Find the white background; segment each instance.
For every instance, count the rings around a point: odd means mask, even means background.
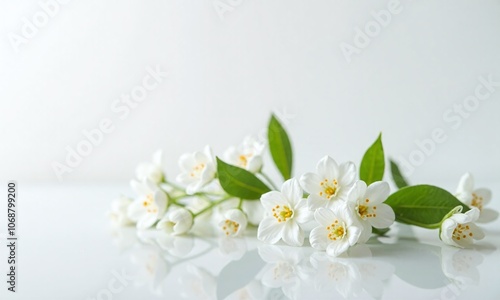
[[[353,54],[348,64],[339,46],[344,42],[352,45],[356,27],[362,28],[374,18],[370,13],[386,9],[388,1],[352,1],[245,0],[220,18],[212,0],[146,1],[119,0],[109,1],[73,1],[60,7],[60,11],[16,52],[9,41],[9,33],[20,34],[24,16],[30,20],[41,9],[37,1],[1,1],[0,8],[0,179],[57,181],[51,165],[54,161],[64,163],[67,145],[74,148],[83,139],[82,130],[96,128],[102,118],[110,118],[116,127],[72,173],[63,175],[63,181],[126,180],[132,177],[136,163],[147,160],[157,148],[163,148],[168,159],[166,172],[172,177],[177,174],[177,159],[181,153],[197,150],[210,143],[219,155],[227,146],[238,143],[246,134],[262,132],[272,111],[294,115],[286,124],[294,145],[297,174],[311,170],[323,155],[328,154],[340,161],[351,160],[358,163],[366,149],[382,130],[386,153],[392,157],[407,156],[416,148],[415,141],[429,138],[436,127],[443,128],[448,138],[409,176],[413,182],[431,182],[435,180],[457,180],[464,171],[473,171],[478,181],[498,180],[500,136],[500,88],[486,100],[455,130],[443,118],[444,112],[474,93],[480,76],[491,76],[500,82],[500,1],[401,1],[402,9],[359,54]],[[112,102],[141,83],[148,66],[158,66],[169,73],[167,77],[124,121],[111,111]]]

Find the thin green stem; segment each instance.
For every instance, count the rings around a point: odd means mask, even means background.
[[[240,198],[239,201],[238,207],[236,207],[240,210],[242,210],[243,199]]]
[[[235,198],[231,196],[227,196],[217,201],[212,203],[200,211],[194,214],[193,215],[194,218],[202,214],[216,206],[230,199]]]
[[[261,171],[258,173],[271,185],[274,190],[278,190],[277,186],[276,186],[270,178],[270,177],[266,175],[266,174]]]

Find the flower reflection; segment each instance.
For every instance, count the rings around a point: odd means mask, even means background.
[[[181,286],[181,297],[188,299],[198,299],[202,300],[207,299],[216,299],[216,279],[213,275],[203,268],[198,267],[191,264],[188,264],[186,268],[188,274],[185,274],[179,278],[179,282]]]
[[[135,278],[135,284],[139,286],[148,286],[153,293],[160,295],[162,294],[161,284],[168,274],[169,269],[167,263],[163,258],[161,249],[155,245],[149,245],[142,245],[134,250],[131,254],[131,262],[137,266],[137,274]]]
[[[167,253],[175,257],[185,257],[189,255],[192,251],[194,246],[194,241],[193,237],[189,236],[177,236],[163,233],[157,237],[156,241],[161,248],[162,249],[167,251]]]
[[[221,237],[218,241],[219,250],[223,255],[228,257],[232,260],[238,260],[242,258],[243,256],[247,251],[247,246],[245,240],[242,238],[237,238]]]
[[[315,270],[315,275],[312,280],[315,287],[322,292],[327,291],[336,290],[342,297],[347,298],[357,297],[364,291],[375,298],[381,298],[384,286],[383,281],[391,277],[394,272],[394,267],[390,264],[386,262],[375,260],[372,258],[368,247],[360,245],[353,249],[351,253],[342,257],[332,257],[322,252],[317,252],[310,256],[311,264]]]
[[[268,264],[263,271],[262,283],[266,286],[273,288],[281,288],[284,294],[291,299],[296,299],[299,295],[301,283],[307,277],[306,268],[301,263],[303,256],[299,248],[287,247],[280,247],[272,245],[258,247],[259,256]]]
[[[456,249],[448,247],[442,247],[441,252],[442,257],[441,260],[443,273],[453,282],[461,286],[468,285],[478,285],[480,277],[477,267],[483,262],[483,255],[477,251],[466,249]]]

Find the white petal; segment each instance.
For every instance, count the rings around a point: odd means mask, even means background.
[[[253,173],[255,173],[259,172],[262,168],[263,163],[262,156],[258,155],[250,158],[248,162],[247,170]]]
[[[474,191],[474,193],[478,196],[483,198],[482,204],[483,206],[487,205],[490,201],[492,197],[492,193],[491,190],[484,188],[479,188]]]
[[[311,230],[309,239],[311,246],[316,249],[321,250],[326,250],[328,244],[330,240],[328,238],[328,233],[324,226],[319,226]]]
[[[326,251],[328,255],[333,256],[337,256],[343,253],[349,248],[349,244],[347,240],[342,239],[342,240],[331,242],[327,247]]]
[[[189,153],[184,153],[179,159],[179,165],[180,169],[184,172],[190,172],[192,169],[196,164],[193,154]]]
[[[262,195],[260,201],[264,207],[267,213],[268,212],[277,205],[284,205],[288,204],[288,203],[283,194],[279,192],[275,191],[271,191]]]
[[[339,169],[338,165],[335,160],[328,156],[325,156],[318,162],[317,167],[317,171],[319,176],[325,179],[333,180],[331,179],[337,179],[339,175]]]
[[[138,222],[137,224],[137,228],[140,229],[146,229],[152,226],[157,220],[157,214],[151,213],[145,213]]]
[[[455,246],[459,246],[453,241],[452,236],[453,232],[457,225],[457,224],[453,219],[449,218],[442,223],[441,228],[441,232],[440,237],[443,242],[449,245]]]
[[[318,175],[314,173],[306,173],[302,175],[300,179],[300,183],[302,187],[307,193],[312,194],[318,195],[322,190],[320,183],[323,179]]]
[[[346,199],[347,202],[351,204],[357,204],[359,199],[363,199],[366,193],[367,187],[366,183],[364,181],[358,180],[360,181],[356,181],[352,188],[349,190]]]
[[[472,193],[474,186],[474,180],[472,175],[468,172],[461,177],[461,178],[458,185],[457,192],[461,192],[466,191],[464,192]]]
[[[358,243],[363,244],[367,242],[371,236],[372,232],[372,227],[369,222],[363,220],[358,223],[362,226],[362,229],[360,231],[358,228]],[[350,233],[349,230],[348,233]]]
[[[314,213],[314,217],[317,222],[324,227],[327,226],[331,225],[337,218],[337,217],[333,211],[329,209],[325,208],[318,208]]]
[[[363,231],[363,229],[359,223],[356,223],[356,225],[351,225],[348,229],[348,234],[347,239],[350,246],[352,246],[354,245],[358,242],[361,235]],[[371,229],[370,227],[370,231],[371,233]]]
[[[231,209],[225,213],[225,217],[229,220],[230,220],[239,224],[239,231],[240,231],[244,230],[247,226],[247,218],[243,212],[241,210],[237,209]]]
[[[465,215],[469,217],[465,222],[461,222],[463,223],[474,222],[479,218],[480,212],[478,208],[472,207],[470,210],[465,213]]]
[[[286,223],[282,233],[282,237],[283,241],[289,245],[299,247],[297,246],[302,246],[304,241],[304,235],[303,231],[299,226],[298,224],[292,221],[291,221],[286,222]]]
[[[271,217],[263,219],[259,225],[257,235],[258,239],[264,242],[272,244],[276,243],[281,239],[284,226],[284,223],[277,223],[275,218]]]
[[[480,240],[484,238],[485,236],[485,235],[482,229],[475,224],[473,223],[469,223],[468,226],[470,227],[470,231],[471,231],[475,240]]]
[[[377,206],[376,213],[376,217],[368,218],[368,220],[373,227],[381,229],[386,228],[390,226],[394,223],[395,219],[395,214],[392,208],[388,205],[384,203],[382,203]]]
[[[135,222],[137,222],[146,212],[142,204],[142,201],[136,200],[130,204],[127,210],[127,216],[132,220]]]
[[[351,186],[355,181],[357,177],[357,173],[355,164],[351,162],[345,162],[340,165],[339,169],[339,182],[340,186],[345,187]]]
[[[373,205],[382,203],[383,202],[387,199],[390,193],[390,188],[388,183],[383,181],[379,181],[373,183],[367,188],[365,197],[370,200],[369,204],[373,206]]]
[[[311,194],[307,199],[307,203],[310,210],[313,211],[317,209],[322,207],[326,207],[331,201],[316,195]]]
[[[296,204],[301,198],[302,200],[303,192],[297,179],[292,178],[283,183],[281,190],[283,195],[288,201],[290,203]]]
[[[294,221],[301,224],[305,223],[311,220],[312,218],[312,213],[309,209],[307,203],[307,201],[308,200],[304,199],[298,203],[294,208],[294,212],[293,217]]]
[[[163,215],[167,207],[168,202],[167,195],[162,191],[159,190],[154,193],[154,199],[155,203],[158,207],[158,213],[159,215]]]

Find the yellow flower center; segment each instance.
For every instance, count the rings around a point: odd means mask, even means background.
[[[328,238],[335,241],[339,239],[339,240],[343,238],[346,234],[347,233],[346,231],[345,224],[341,223],[337,218],[332,224],[326,227],[326,229],[328,233]]]
[[[468,224],[458,224],[458,225],[454,230],[452,236],[453,239],[457,241],[464,240],[468,238],[472,238],[473,237],[473,233],[471,232],[470,227]]]
[[[249,159],[254,155],[250,153],[248,154],[241,154],[239,157],[239,166],[243,168],[246,168],[248,164]]]
[[[222,229],[226,236],[228,236],[232,234],[236,234],[238,231],[240,225],[239,224],[239,223],[229,220],[225,220],[225,221],[222,226]]]
[[[148,213],[154,213],[158,212],[158,210],[154,202],[154,198],[153,194],[148,194],[142,203],[143,207],[146,208]]]
[[[475,193],[473,193],[472,196],[473,196],[471,204],[471,206],[477,207],[480,211],[483,209],[483,197],[480,196]]]
[[[357,211],[359,216],[364,220],[368,218],[376,217],[376,211],[377,207],[376,206],[372,206],[359,204],[358,205],[356,208]],[[365,199],[365,204],[367,204],[371,201],[369,199]]]
[[[191,173],[190,174],[191,177],[196,177],[200,175],[205,168],[207,166],[203,163],[200,163],[193,168]]]
[[[324,179],[320,184],[322,189],[323,190],[319,192],[319,195],[330,200],[330,199],[334,197],[338,194],[339,188],[338,183],[336,179],[334,179],[330,182],[328,179]]]
[[[277,205],[272,209],[273,215],[278,221],[280,224],[280,222],[284,222],[293,217],[293,210],[286,206],[281,207],[280,205]]]

